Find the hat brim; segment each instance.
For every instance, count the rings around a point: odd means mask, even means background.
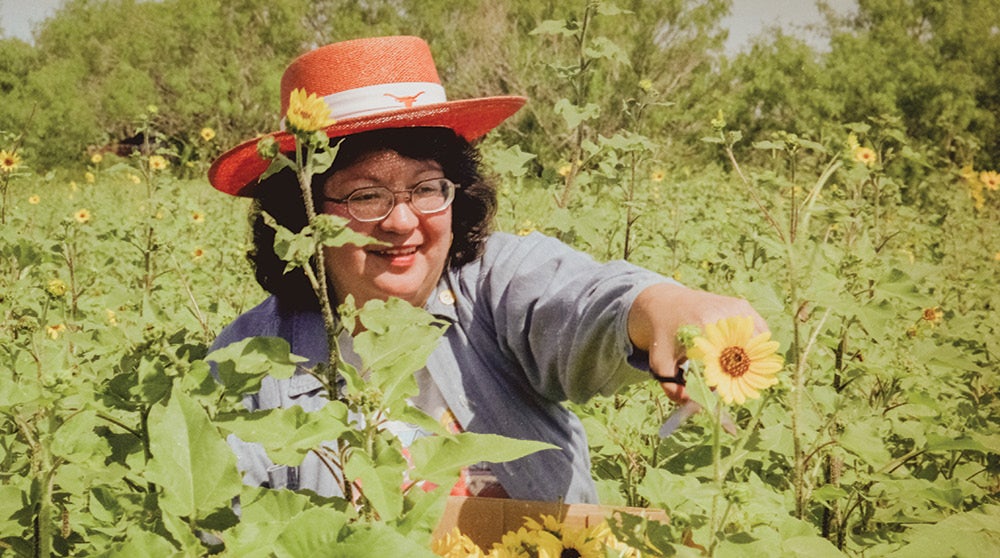
[[[526,98],[518,96],[499,96],[473,99],[459,100],[340,120],[324,130],[329,138],[340,137],[378,129],[413,127],[443,127],[451,129],[468,141],[480,138],[511,116],[526,103]],[[211,186],[230,195],[253,197],[260,178],[271,162],[260,157],[257,151],[257,144],[265,135],[244,142],[221,155],[209,169],[208,176]],[[290,132],[280,131],[267,134],[276,140],[282,153],[295,150],[295,138]]]

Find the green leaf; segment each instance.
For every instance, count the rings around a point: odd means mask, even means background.
[[[581,107],[573,104],[568,100],[564,98],[557,101],[554,107],[555,113],[560,115],[564,118],[568,129],[572,130],[577,128],[584,122],[596,118],[600,115],[600,107],[593,103],[589,103]]]
[[[566,21],[562,20],[544,20],[529,33],[531,35],[537,35],[542,34],[553,35],[572,36],[575,34],[575,30],[568,27]]]
[[[406,461],[397,447],[383,446],[378,453],[378,461],[373,461],[371,456],[361,451],[355,451],[351,453],[344,467],[345,478],[351,481],[360,481],[361,490],[379,516],[382,521],[393,521],[399,517],[403,509],[402,484],[404,480],[403,472],[406,468]]]
[[[173,392],[167,403],[154,406],[149,413],[149,441],[152,457],[144,474],[145,478],[162,488],[160,504],[165,511],[179,516],[192,518],[203,517],[217,508],[230,505],[231,499],[239,493],[242,485],[240,476],[236,468],[236,456],[200,406],[182,392]]]
[[[782,556],[786,557],[817,558],[842,558],[846,555],[840,551],[828,540],[818,535],[812,535],[808,536],[798,536],[787,539],[782,542]]]
[[[98,418],[96,411],[83,411],[72,416],[57,429],[53,437],[52,450],[53,454],[75,463],[85,463],[91,460],[99,459],[102,463],[106,456],[110,454],[110,447],[105,439],[99,436],[95,431],[96,426],[106,424]]]
[[[306,359],[292,354],[287,341],[278,337],[250,337],[216,350],[205,356],[206,360],[216,363],[219,379],[226,387],[227,392],[239,395],[260,392],[260,381],[267,376],[282,379],[290,378]]]
[[[215,423],[222,429],[235,434],[242,440],[261,444],[271,459],[277,464],[298,466],[311,449],[317,448],[324,443],[334,441],[349,428],[347,407],[341,401],[331,401],[316,411],[308,412],[297,406],[252,412],[237,412],[225,417],[219,417]]]
[[[495,149],[489,150],[484,153],[484,158],[488,162],[488,166],[495,172],[501,174],[505,174],[517,178],[524,177],[528,170],[527,163],[537,157],[535,154],[522,151],[521,146],[516,144],[503,149]]]
[[[374,238],[354,230],[348,226],[349,220],[335,215],[327,214],[318,214],[311,223],[311,228],[317,242],[325,246],[338,247],[349,245],[361,247],[373,245],[378,246],[390,246],[390,243],[379,241]]]
[[[384,558],[388,556],[423,558],[436,558],[436,555],[427,546],[407,537],[395,530],[395,528],[384,524],[375,523],[361,526],[357,528],[347,537],[331,547],[324,549],[323,555],[332,558]],[[309,554],[300,554],[297,556],[309,556]]]
[[[465,432],[459,434],[424,437],[415,440],[409,449],[414,471],[413,477],[442,485],[454,480],[462,468],[482,461],[496,463],[510,461],[539,451],[558,448],[550,444],[538,441],[513,439],[497,435]]]
[[[937,558],[966,557],[971,558],[1000,555],[1000,506],[986,504],[981,509],[952,515],[933,525],[915,525],[904,534],[909,544],[887,556],[891,558]]]
[[[839,439],[840,446],[856,455],[872,466],[880,467],[891,461],[891,456],[885,446],[882,435],[877,426],[873,421],[856,420],[848,424]]]
[[[105,558],[158,558],[182,556],[176,547],[166,538],[159,534],[148,531],[135,524],[128,526],[126,537],[126,541],[115,545],[101,556]]]
[[[280,558],[298,558],[312,556],[332,556],[334,549],[339,548],[338,536],[346,523],[347,517],[345,513],[333,509],[316,507],[308,509],[295,517],[294,521],[287,523],[282,531],[275,539],[273,550],[274,555]]]

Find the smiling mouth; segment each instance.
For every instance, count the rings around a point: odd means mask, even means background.
[[[374,250],[371,252],[378,256],[389,257],[400,257],[412,255],[418,251],[417,247],[413,246],[405,247],[397,247],[380,250]]]

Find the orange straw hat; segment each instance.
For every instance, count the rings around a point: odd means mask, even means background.
[[[418,37],[393,36],[344,41],[318,48],[295,59],[286,69],[281,80],[281,113],[283,126],[291,92],[297,88],[324,99],[335,122],[324,130],[328,137],[338,137],[378,129],[424,126],[449,128],[468,141],[481,137],[512,115],[527,101],[523,96],[503,96],[447,101],[428,44]],[[258,155],[256,146],[261,137],[244,142],[220,156],[212,165],[208,174],[210,183],[218,190],[233,195],[252,196],[255,185],[270,163]],[[294,135],[284,130],[268,134],[275,139],[284,153],[295,149]]]

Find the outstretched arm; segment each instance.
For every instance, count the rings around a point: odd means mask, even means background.
[[[630,339],[635,347],[648,353],[650,368],[654,375],[666,378],[676,377],[679,365],[685,359],[685,349],[677,340],[677,332],[680,327],[687,325],[703,326],[727,317],[740,316],[752,316],[757,332],[768,331],[767,324],[746,300],[693,289],[675,284],[663,283],[650,286],[640,293],[631,306],[628,317],[628,331]],[[672,400],[679,403],[689,399],[682,384],[661,383],[666,394]]]

